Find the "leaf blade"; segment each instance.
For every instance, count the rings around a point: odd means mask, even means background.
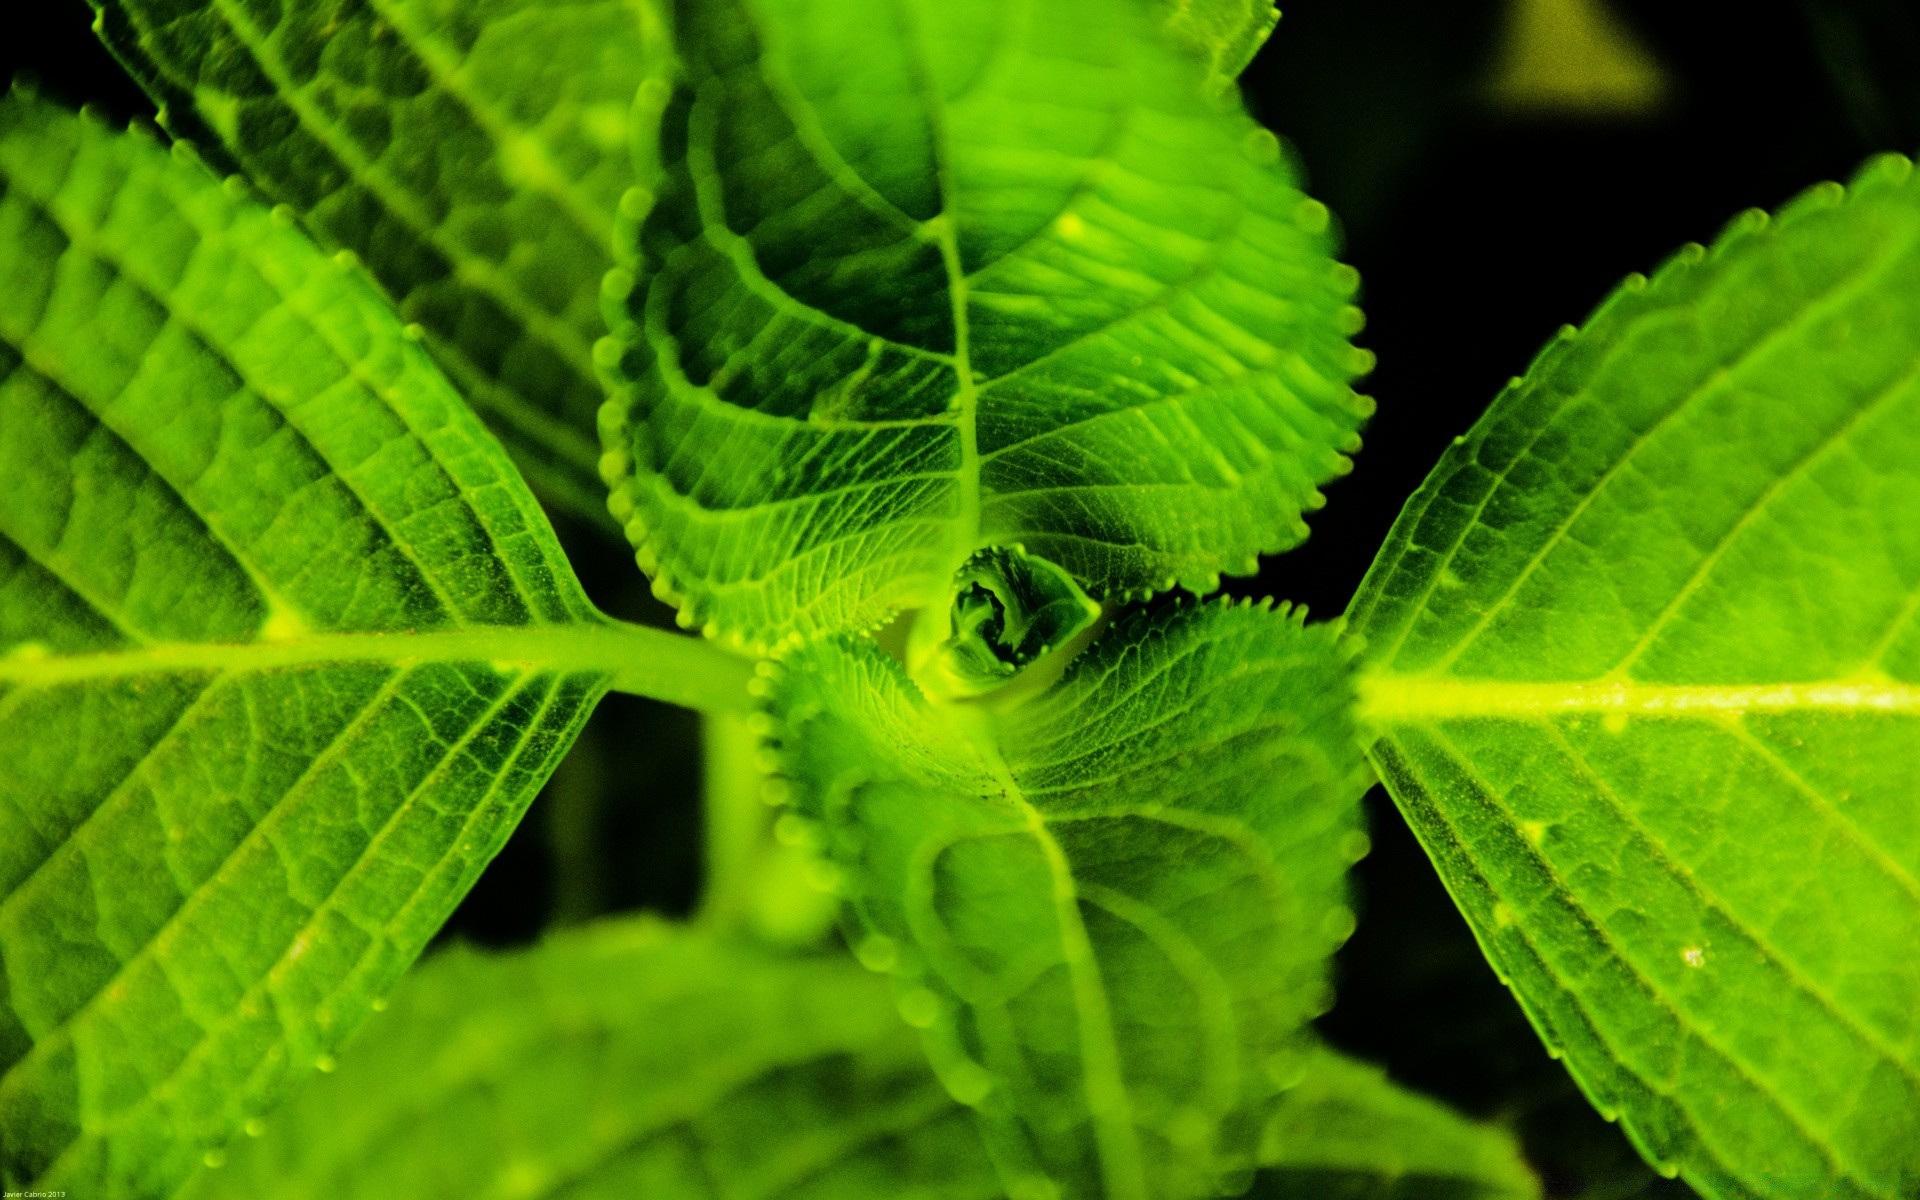
[[[1496,1126],[1471,1121],[1426,1096],[1398,1087],[1378,1068],[1323,1048],[1311,1058],[1301,1081],[1282,1096],[1263,1133],[1261,1163],[1268,1173],[1249,1195],[1271,1200],[1284,1196],[1342,1194],[1330,1180],[1350,1181],[1353,1195],[1419,1197],[1430,1195],[1489,1200],[1539,1197],[1541,1189],[1511,1133]]]
[[[0,856],[0,953],[9,983],[0,1010],[0,1168],[9,1182],[85,1185],[113,1195],[161,1193],[294,1078],[321,1063],[422,946],[492,856],[618,669],[607,650],[623,633],[588,605],[539,509],[501,452],[368,282],[191,159],[14,94],[0,106],[0,458],[18,484],[0,498]]]
[[[961,1100],[977,1105],[1012,1193],[1054,1186],[1067,1196],[1197,1196],[1253,1163],[1258,1109],[1276,1094],[1299,1052],[1303,1025],[1325,1001],[1325,957],[1351,928],[1343,885],[1364,778],[1347,725],[1345,665],[1328,632],[1263,609],[1214,605],[1122,620],[1079,657],[1054,688],[998,715],[920,700],[897,666],[865,642],[827,641],[795,651],[775,692],[776,733],[802,813],[840,872],[863,931],[862,959],[899,977],[910,1018],[927,1027],[936,1068]]]
[[[507,445],[542,495],[577,517],[607,526],[593,429],[601,394],[592,360],[593,342],[605,332],[598,305],[601,280],[610,269],[621,196],[636,182],[629,156],[629,127],[640,86],[668,72],[665,32],[646,0],[491,0],[482,4],[389,0],[288,8],[275,17],[221,0],[178,6],[139,0],[94,0],[102,39],[156,99],[174,131],[203,139],[275,199],[291,205],[324,247],[358,252],[407,318],[424,326],[437,358]]]
[[[647,568],[693,623],[750,646],[874,626],[898,609],[945,603],[948,577],[977,548],[1015,544],[1063,566],[1095,593],[1118,598],[1181,586],[1200,593],[1302,538],[1321,483],[1342,473],[1369,407],[1348,386],[1366,359],[1350,347],[1352,274],[1332,261],[1325,209],[1302,196],[1273,139],[1225,101],[1207,98],[1203,66],[1160,27],[1166,14],[1145,5],[869,5],[834,11],[731,2],[682,6],[675,24],[688,75],[663,124],[661,198],[639,234],[639,276],[616,338],[627,383],[602,416],[613,502]]]
[[[1352,611],[1374,664],[1361,689],[1380,736],[1372,755],[1494,960],[1602,1111],[1619,1111],[1642,1152],[1712,1196],[1788,1195],[1811,1179],[1840,1195],[1897,1195],[1917,1174],[1910,1131],[1920,1119],[1920,1073],[1905,1028],[1920,988],[1903,949],[1920,930],[1912,809],[1914,552],[1899,525],[1920,503],[1913,436],[1920,324],[1910,303],[1920,212],[1904,159],[1870,165],[1851,190],[1818,188],[1775,219],[1743,217],[1712,252],[1688,251],[1650,283],[1629,283],[1579,335],[1567,334],[1444,461],[1398,525]]]
[[[467,1196],[505,1179],[524,1189],[584,1196],[714,1197],[895,1197],[996,1200],[1001,1190],[968,1119],[940,1090],[881,983],[849,962],[792,958],[648,920],[617,920],[559,935],[528,951],[491,955],[458,948],[425,962],[329,1077],[316,1080],[221,1167],[200,1172],[182,1194],[204,1200],[227,1196],[375,1196],[400,1188],[422,1197]]]

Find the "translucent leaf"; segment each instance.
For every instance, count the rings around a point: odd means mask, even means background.
[[[978,1107],[1015,1200],[1046,1195],[1117,1200],[1210,1195],[1217,1182],[1250,1175],[1264,1106],[1297,1076],[1305,1023],[1327,1004],[1326,957],[1352,929],[1343,874],[1362,844],[1356,805],[1366,780],[1350,721],[1348,665],[1328,630],[1266,608],[1212,604],[1124,616],[1077,658],[1054,686],[1013,707],[929,703],[869,640],[826,639],[790,655],[775,690],[776,735],[800,814],[782,819],[787,837],[820,843],[859,919],[855,939],[863,961],[898,975],[907,1020],[928,1028],[935,1066],[958,1099]]]
[[[1260,1161],[1267,1169],[1248,1196],[1250,1200],[1363,1200],[1532,1200],[1541,1190],[1509,1132],[1466,1119],[1436,1101],[1394,1085],[1378,1068],[1323,1050],[1312,1056],[1300,1082],[1283,1094],[1263,1132]]]
[[[667,110],[659,146],[666,177],[639,239],[639,275],[608,357],[629,381],[602,418],[613,502],[658,589],[694,624],[750,646],[876,626],[898,609],[947,604],[951,576],[978,548],[1014,544],[1063,567],[1100,599],[1179,587],[1199,592],[1306,537],[1302,514],[1321,504],[1317,486],[1345,471],[1368,406],[1347,385],[1370,359],[1345,341],[1359,327],[1354,274],[1331,259],[1327,209],[1302,195],[1275,138],[1206,86],[1206,67],[1160,27],[1166,13],[1146,0],[907,0],[686,0],[674,19],[686,82]]]
[[[1378,738],[1371,755],[1501,972],[1602,1112],[1618,1116],[1650,1160],[1712,1197],[1906,1197],[1920,1187],[1920,661],[1920,185],[1905,159],[1872,164],[1851,189],[1819,187],[1778,216],[1742,217],[1712,251],[1689,249],[1651,280],[1633,279],[1579,332],[1568,331],[1447,456],[1405,512],[1354,605],[1351,625],[1369,641],[1363,705]]]
[[[15,95],[0,102],[0,682],[0,1177],[98,1197],[159,1194],[296,1076],[320,1064],[425,943],[505,838],[598,696],[642,647],[668,691],[745,685],[693,640],[611,624],[588,607],[536,504],[500,451],[368,281],[186,157]]]
[[[639,96],[641,122],[656,120],[666,84],[640,94],[641,83],[667,73],[668,49],[649,0],[314,0],[266,5],[206,0],[93,0],[102,37],[160,104],[169,129],[206,140],[273,200],[289,204],[324,247],[357,252],[406,317],[423,327],[437,359],[508,447],[541,496],[593,521],[607,522],[593,422],[603,395],[592,362],[592,344],[604,331],[598,291],[610,266],[622,195],[634,184],[629,116]]]
[[[1272,0],[1161,0],[1169,10],[1167,24],[1173,34],[1205,55],[1212,67],[1215,79],[1220,86],[1228,85],[1241,74],[1273,31],[1281,15]]]
[[[425,962],[342,1057],[338,1073],[314,1080],[217,1166],[192,1179],[181,1200],[351,1200],[402,1195],[414,1200],[458,1200],[487,1195],[560,1196],[577,1200],[998,1200],[1003,1194],[969,1115],[943,1092],[880,981],[845,959],[790,959],[646,920],[620,920],[562,934],[529,951],[489,955],[456,947]]]

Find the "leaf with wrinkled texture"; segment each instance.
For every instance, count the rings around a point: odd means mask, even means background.
[[[1054,687],[1007,709],[926,702],[898,665],[865,640],[827,639],[792,654],[778,673],[771,717],[801,824],[788,832],[822,844],[858,917],[861,959],[900,978],[903,1014],[928,1029],[935,1066],[956,1096],[978,1108],[1013,1195],[1122,1200],[1210,1195],[1217,1182],[1251,1174],[1263,1108],[1297,1073],[1306,1022],[1328,1004],[1327,957],[1351,929],[1344,873],[1361,846],[1357,802],[1367,780],[1350,722],[1349,666],[1329,630],[1265,608],[1212,603],[1123,616],[1073,662]]]
[[[650,663],[661,696],[745,687],[745,674],[693,640],[614,624],[588,606],[536,504],[502,453],[369,282],[186,156],[16,95],[0,101],[0,572],[0,1116],[0,1177],[99,1198],[160,1194],[297,1076],[322,1063],[425,944],[503,841],[602,691]]]
[[[184,1189],[181,1200],[351,1200],[401,1195],[413,1200],[458,1200],[499,1194],[617,1200],[999,1200],[1003,1194],[968,1113],[952,1102],[928,1070],[915,1035],[896,1015],[885,984],[846,959],[796,959],[647,920],[623,919],[560,934],[531,950],[492,955],[456,947],[425,962],[342,1057],[338,1073],[314,1080],[215,1169],[204,1170]]]
[[[1405,512],[1352,608],[1352,628],[1368,641],[1362,707],[1377,736],[1371,755],[1499,969],[1600,1110],[1618,1117],[1649,1159],[1711,1197],[1905,1198],[1920,1190],[1920,641],[1920,182],[1905,159],[1873,163],[1850,189],[1819,187],[1773,219],[1750,213],[1710,251],[1691,248],[1649,280],[1630,280],[1580,332],[1568,331],[1448,455]]]
[[[324,247],[356,251],[408,319],[423,325],[435,356],[506,445],[543,498],[589,520],[607,523],[594,420],[602,396],[592,359],[593,344],[605,331],[598,295],[613,254],[622,196],[633,184],[632,124],[656,121],[671,57],[650,0],[309,0],[267,6],[233,0],[93,0],[102,38],[158,101],[169,129],[203,139],[270,197],[291,206]]]
[[[896,610],[947,604],[952,573],[980,547],[1015,544],[1068,570],[1095,597],[1111,599],[1179,587],[1203,593],[1303,539],[1322,484],[1345,471],[1369,406],[1348,385],[1371,359],[1346,341],[1359,326],[1354,273],[1332,260],[1326,208],[1304,196],[1274,137],[1206,85],[1207,65],[1163,28],[1167,13],[1151,0],[685,0],[673,18],[686,78],[662,125],[660,198],[644,224],[614,372],[630,381],[602,414],[612,501],[657,588],[693,624],[750,647],[877,626]]]

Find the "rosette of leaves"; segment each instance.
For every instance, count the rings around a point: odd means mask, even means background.
[[[1909,1197],[1920,1184],[1920,778],[1920,183],[1892,159],[1630,284],[1503,395],[1412,501],[1340,629],[1271,606],[1140,600],[1175,586],[1199,593],[1297,540],[1362,422],[1351,273],[1331,260],[1326,217],[1222,82],[1268,22],[1263,7],[1110,0],[679,4],[671,67],[644,11],[595,2],[113,2],[101,28],[185,127],[211,132],[282,208],[176,150],[11,96],[0,112],[0,874],[0,1168],[7,1186],[165,1197],[307,1075],[338,1070],[287,1122],[368,1137],[313,1167],[342,1187],[409,1094],[343,1048],[500,845],[600,694],[613,687],[725,714],[762,702],[783,839],[815,852],[814,877],[843,896],[860,959],[896,977],[895,1011],[923,1035],[935,1091],[866,980],[712,934],[585,937],[490,966],[450,957],[395,1006],[395,1058],[470,1066],[443,1115],[498,1129],[499,1180],[550,1181],[603,1135],[694,1196],[808,1185],[737,1151],[740,1138],[805,1143],[768,1111],[807,1112],[822,1062],[856,1100],[821,1128],[884,1128],[892,1096],[942,1130],[939,1154],[835,1159],[876,1195],[983,1186],[972,1137],[1011,1200],[1169,1200],[1351,1176],[1420,1194],[1535,1195],[1510,1146],[1315,1046],[1306,1023],[1328,1003],[1326,957],[1353,925],[1344,884],[1370,759],[1550,1046],[1655,1164],[1712,1197]],[[584,297],[602,261],[554,213],[591,194],[630,254],[605,287],[616,328],[594,357],[615,388],[600,418],[612,510],[689,624],[776,662],[605,619],[586,601],[522,477],[442,372],[465,384],[535,475],[542,460],[505,409],[579,415]],[[554,1124],[548,1083],[686,1050],[685,1091],[638,1070],[600,1125]],[[601,73],[546,74],[539,44],[643,48]],[[391,1165],[432,1178],[432,1155],[399,1147]],[[426,1016],[462,993],[473,1025]],[[597,167],[630,138],[632,174]],[[702,1046],[661,1046],[683,1019]]]

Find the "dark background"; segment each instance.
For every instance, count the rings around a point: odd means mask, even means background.
[[[1445,448],[1561,324],[1580,321],[1625,273],[1649,270],[1686,241],[1707,241],[1741,209],[1777,206],[1819,180],[1844,179],[1873,151],[1920,149],[1920,0],[1614,0],[1615,14],[1665,75],[1664,100],[1650,112],[1625,114],[1502,104],[1491,85],[1506,54],[1511,0],[1297,0],[1242,82],[1251,108],[1295,146],[1316,192],[1343,222],[1348,259],[1361,270],[1369,325],[1361,339],[1381,364],[1365,387],[1380,403],[1354,474],[1331,488],[1311,541],[1232,590],[1301,601],[1322,617],[1341,612],[1403,502]],[[1517,1007],[1486,966],[1420,850],[1377,788],[1371,799],[1375,851],[1357,872],[1363,922],[1340,959],[1341,1001],[1321,1026],[1341,1046],[1384,1063],[1397,1078],[1517,1127],[1556,1194],[1604,1198],[1690,1194],[1651,1175],[1542,1051]],[[640,906],[686,912],[700,886],[697,727],[691,716],[615,696],[449,930],[495,943],[525,940],[551,921]],[[83,0],[13,0],[0,23],[0,74],[29,71],[49,94],[127,119],[152,110],[93,40]],[[611,612],[660,620],[625,552],[563,529],[589,588]]]

